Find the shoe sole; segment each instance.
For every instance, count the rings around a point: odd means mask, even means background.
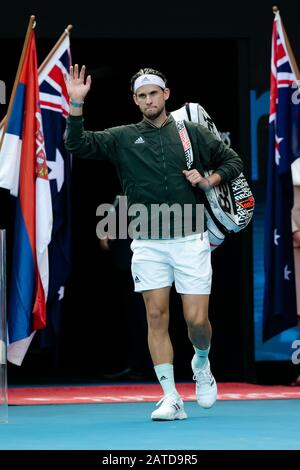
[[[214,401],[210,404],[207,405],[207,404],[200,403],[200,402],[197,397],[196,395],[196,400],[199,406],[204,409],[209,409],[213,407],[217,400],[217,394],[216,397]]]
[[[187,414],[184,412],[181,413],[177,415],[173,418],[154,417],[151,416],[151,419],[154,421],[165,421],[180,420],[187,419]]]
[[[205,409],[209,409],[213,407],[216,402],[216,400],[210,405],[207,406],[207,405],[200,404],[198,400],[197,401],[198,405],[202,408]]]

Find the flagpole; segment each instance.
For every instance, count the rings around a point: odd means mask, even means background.
[[[2,145],[4,137],[6,131],[7,123],[11,113],[12,107],[16,93],[17,88],[26,52],[31,32],[36,26],[35,16],[31,15],[29,20],[28,27],[26,33],[22,51],[15,79],[12,92],[9,103],[8,110],[6,115],[3,119],[0,127],[4,126],[3,127],[3,131],[1,136],[0,145],[0,150]]]
[[[71,30],[73,29],[73,25],[69,24],[67,27],[56,43],[51,50],[42,63],[39,67],[38,70],[39,75],[46,66],[65,38],[69,35]],[[4,117],[0,123],[0,129],[4,126],[7,118],[8,112],[6,116],[4,116]],[[2,138],[3,138],[5,128],[3,131]],[[1,149],[1,144],[0,147]]]
[[[39,67],[38,69],[38,73],[40,74],[46,66],[51,59],[54,54],[61,44],[65,38],[69,35],[71,30],[73,29],[73,25],[68,25],[61,36],[58,40],[57,42],[46,57],[45,59]]]
[[[298,66],[292,49],[282,21],[282,19],[281,18],[282,31],[283,31],[287,52],[290,58],[292,68],[294,73],[297,80],[300,80],[300,74]],[[272,8],[274,15],[275,15],[280,12],[277,6],[276,5],[272,7]]]

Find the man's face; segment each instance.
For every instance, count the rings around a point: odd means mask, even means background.
[[[155,120],[165,109],[165,102],[169,97],[169,89],[163,89],[157,85],[144,85],[139,87],[136,92],[133,96],[135,102],[140,109],[143,115],[147,118],[151,120]]]

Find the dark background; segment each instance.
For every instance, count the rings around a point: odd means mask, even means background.
[[[231,133],[232,147],[243,156],[247,177],[250,169],[249,90],[254,88],[259,93],[269,88],[271,31],[273,16],[270,2],[255,1],[238,3],[230,2],[186,2],[177,6],[172,2],[141,4],[137,2],[121,3],[84,2],[84,8],[78,10],[69,2],[38,6],[33,1],[19,6],[17,16],[9,4],[1,6],[0,33],[2,49],[2,63],[0,79],[5,81],[9,98],[20,54],[29,14],[35,14],[38,21],[36,32],[40,64],[67,24],[74,23],[71,39],[73,62],[85,63],[93,79],[92,89],[85,104],[85,127],[94,130],[139,120],[138,111],[133,103],[129,89],[130,78],[141,66],[151,66],[165,72],[172,93],[169,103],[169,110],[176,109],[187,101],[200,102],[213,118],[218,128]],[[130,344],[126,330],[127,321],[118,293],[122,286],[117,282],[111,255],[100,251],[95,232],[96,222],[96,207],[103,202],[112,202],[119,189],[119,183],[112,167],[107,163],[73,161],[73,271],[66,293],[62,332],[57,342],[58,355],[54,361],[52,352],[40,351],[37,337],[20,368],[9,365],[9,380],[14,382],[63,380],[67,381],[100,380],[104,372],[122,367]],[[254,362],[252,286],[252,230],[249,226],[244,232],[227,241],[213,256],[214,277],[210,313],[214,333],[211,354],[211,360],[217,380],[259,380],[261,375]],[[188,341],[178,298],[174,293],[171,300],[172,309],[170,330],[174,342],[177,379],[187,380],[191,379],[190,364],[192,349]],[[281,12],[297,57],[300,53],[300,46],[297,20],[300,7],[293,2],[284,2]],[[1,190],[1,227],[8,227],[8,256],[10,252],[10,213],[7,193]],[[0,118],[5,114],[6,108],[2,104]]]

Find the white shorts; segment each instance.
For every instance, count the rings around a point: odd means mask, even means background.
[[[211,260],[211,251],[208,236],[208,232],[205,231],[201,240],[201,234],[196,234],[182,238],[167,240],[134,240],[131,244],[131,248],[133,252],[131,269],[135,287],[135,291],[139,292],[171,286],[174,281],[177,292],[183,294],[210,294],[211,288],[212,273]]]

